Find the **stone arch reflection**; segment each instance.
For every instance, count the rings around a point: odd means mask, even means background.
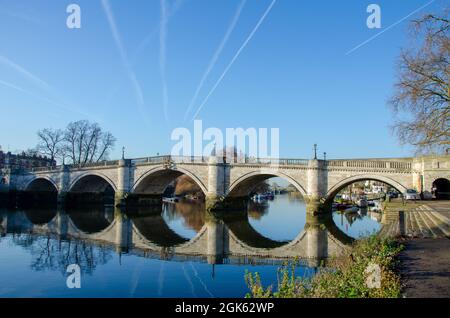
[[[247,245],[251,247],[260,248],[274,248],[282,246],[289,242],[282,242],[270,239],[264,236],[254,229],[249,220],[248,212],[231,212],[223,216],[223,222],[227,227],[236,237],[238,239]]]
[[[141,213],[137,216],[133,216],[132,221],[134,226],[141,235],[150,242],[157,245],[163,247],[171,247],[179,245],[185,243],[189,241],[189,239],[183,237],[178,234],[169,227],[164,219],[160,213]]]
[[[88,210],[84,209],[71,209],[67,210],[67,215],[78,230],[86,234],[92,234],[99,233],[103,231],[109,227],[113,223],[114,217],[114,209],[110,207],[98,208],[93,207]]]
[[[55,209],[31,208],[33,209],[27,209],[23,211],[32,224],[37,225],[45,225],[52,221],[54,219],[57,214],[57,210]]]

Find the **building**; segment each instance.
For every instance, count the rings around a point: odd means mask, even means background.
[[[35,154],[31,155],[24,152],[20,154],[13,154],[10,152],[3,152],[0,147],[0,169],[28,169],[38,167],[51,167],[56,165],[56,161],[44,156],[39,155]]]

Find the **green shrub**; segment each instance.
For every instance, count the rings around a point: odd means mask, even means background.
[[[374,235],[356,242],[350,251],[341,257],[330,261],[327,267],[322,267],[314,277],[297,277],[295,273],[297,262],[282,266],[278,272],[278,280],[276,290],[271,286],[264,288],[258,273],[246,273],[245,280],[251,292],[246,297],[263,298],[305,298],[309,297],[316,298],[383,298],[400,297],[401,293],[400,277],[395,273],[396,257],[402,249],[401,245],[390,239],[379,238]],[[381,270],[381,288],[369,288],[366,283],[367,275],[365,271],[370,264],[377,264]]]

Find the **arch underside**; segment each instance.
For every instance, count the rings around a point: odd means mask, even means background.
[[[229,193],[228,197],[245,197],[249,195],[259,184],[271,178],[278,177],[283,179],[287,181],[291,184],[304,196],[307,194],[303,186],[296,181],[296,180],[289,176],[279,172],[269,171],[255,171],[240,177],[235,181],[233,183],[230,187]]]
[[[21,207],[27,208],[31,207],[54,206],[57,202],[57,198],[58,190],[56,185],[50,179],[38,177],[32,180],[28,183],[23,191],[19,193],[17,204]]]
[[[158,195],[162,194],[167,187],[174,181],[179,177],[183,175],[187,175],[201,190],[205,194],[207,193],[207,189],[200,179],[192,173],[186,170],[182,169],[168,169],[161,167],[149,171],[142,175],[135,183],[133,187],[131,192],[134,194],[151,194]]]
[[[57,192],[58,190],[56,186],[53,182],[46,178],[35,178],[27,185],[25,191],[30,192]]]
[[[89,174],[81,176],[75,180],[70,187],[67,196],[66,203],[68,206],[75,207],[81,205],[94,205],[113,204],[115,192],[116,191],[114,183],[107,178],[103,176],[95,174]]]
[[[115,187],[109,180],[104,177],[98,175],[91,174],[85,175],[80,177],[74,181],[70,188],[69,192],[76,193],[102,193],[108,190],[111,191],[115,191]]]
[[[435,192],[434,194],[436,199],[450,199],[450,180],[449,180],[445,178],[439,178],[435,180],[434,179],[433,184],[432,183]]]
[[[364,181],[376,181],[384,183],[394,188],[401,193],[405,193],[407,189],[405,186],[393,179],[387,177],[376,175],[369,175],[363,174],[365,175],[358,175],[347,178],[340,181],[328,190],[326,197],[326,201],[332,200],[335,196],[337,194],[343,189],[348,186],[354,183]]]

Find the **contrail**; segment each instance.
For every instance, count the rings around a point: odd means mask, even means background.
[[[205,105],[211,96],[217,88],[232,66],[241,53],[247,45],[259,28],[261,24],[262,24],[266,17],[270,12],[272,8],[277,1],[278,0],[272,0],[272,1],[250,34],[239,49],[231,61],[228,65],[223,73],[203,101],[197,110],[191,121],[194,120]]]
[[[7,82],[0,80],[0,85],[2,85],[28,95],[34,98],[39,99],[55,106],[60,109],[65,111],[69,111],[82,115],[87,118],[91,118],[92,116],[86,113],[81,112],[76,110],[72,107],[57,102],[47,98],[33,93],[23,88]]]
[[[238,21],[241,14],[243,8],[247,0],[242,0],[239,5],[235,14],[227,30],[225,35],[220,44],[216,50],[196,90],[194,95],[191,100],[187,109],[184,116],[184,121],[191,111],[204,84],[207,78],[214,67],[222,51],[226,44]]]
[[[426,7],[432,4],[436,0],[431,0],[424,5],[413,11],[396,22],[383,29],[383,30],[377,33],[368,39],[364,41],[348,51],[347,51],[345,55],[348,55],[352,53],[361,47],[365,45],[384,33],[402,22],[411,16],[422,10]]]
[[[162,89],[163,107],[165,119],[167,124],[169,122],[168,115],[168,92],[166,76],[166,46],[167,28],[168,12],[167,14],[166,0],[160,0],[161,13],[160,24],[160,46],[159,63]]]
[[[52,90],[51,86],[46,82],[40,78],[30,72],[21,66],[15,63],[9,59],[4,56],[0,55],[0,63],[12,68],[32,81],[36,84],[42,89],[46,90],[47,92],[51,92]]]
[[[130,61],[133,65],[139,55],[145,48],[150,42],[153,38],[155,36],[159,33],[160,23],[157,24],[151,31],[140,43],[132,55]],[[168,19],[174,15],[184,4],[186,0],[177,0],[173,5],[169,13],[168,11],[167,17]]]
[[[125,69],[131,83],[135,92],[135,95],[138,105],[141,114],[148,123],[148,119],[146,114],[145,103],[142,90],[140,85],[134,72],[130,64],[125,50],[123,45],[119,31],[115,22],[114,16],[108,0],[101,0],[102,6],[105,13],[115,42],[122,60]]]

